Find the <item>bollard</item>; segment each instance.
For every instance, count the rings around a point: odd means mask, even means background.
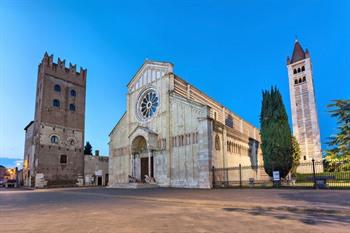
[[[316,175],[315,170],[315,161],[313,157],[312,162],[313,174],[314,188],[317,189]]]

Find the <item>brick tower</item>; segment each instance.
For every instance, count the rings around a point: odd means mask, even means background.
[[[322,157],[320,139],[320,135],[317,112],[314,88],[312,66],[309,52],[306,48],[305,52],[300,44],[296,39],[292,56],[287,58],[287,63],[289,82],[291,105],[293,128],[293,133],[299,143],[301,151],[300,163],[310,162],[313,158],[316,161],[322,161]]]
[[[85,111],[86,80],[87,70],[80,68],[79,72],[76,71],[76,65],[69,64],[69,69],[65,65],[65,60],[58,59],[57,63],[53,63],[53,55],[49,56],[46,52],[39,66],[38,72],[34,121],[30,122],[25,128],[26,137],[25,141],[24,162],[24,168],[23,173],[25,185],[33,187],[66,186],[75,186],[83,183],[84,159],[83,151],[84,137]]]

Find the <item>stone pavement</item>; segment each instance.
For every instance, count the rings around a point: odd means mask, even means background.
[[[343,233],[350,232],[350,191],[344,190],[290,190],[258,189],[227,189],[205,190],[183,189],[169,189],[163,188],[153,189],[124,190],[100,188],[66,188],[64,189],[22,190],[0,191],[0,232],[147,232],[257,232],[261,233],[268,232],[339,232]]]

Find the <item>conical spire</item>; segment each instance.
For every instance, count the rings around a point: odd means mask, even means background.
[[[291,60],[291,63],[294,63],[298,61],[302,60],[306,58],[305,55],[305,53],[298,40],[296,39],[295,41],[293,53]]]

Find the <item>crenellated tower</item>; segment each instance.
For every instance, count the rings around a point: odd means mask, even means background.
[[[46,52],[39,66],[38,71],[35,110],[34,120],[25,128],[26,132],[26,141],[24,159],[24,179],[27,186],[39,187],[52,186],[72,186],[83,183],[83,167],[84,163],[83,152],[84,138],[85,116],[85,107],[86,85],[87,70],[82,68],[78,72],[75,65],[70,64],[66,68],[65,61],[58,58],[57,64],[53,60],[53,55],[49,56]]]
[[[287,64],[289,83],[291,106],[293,129],[293,133],[300,145],[301,153],[300,163],[310,162],[313,159],[320,162],[322,161],[321,145],[320,140],[320,135],[317,112],[315,94],[313,76],[310,54],[308,50],[304,50],[298,40],[296,40],[294,46],[292,57],[287,59]]]

